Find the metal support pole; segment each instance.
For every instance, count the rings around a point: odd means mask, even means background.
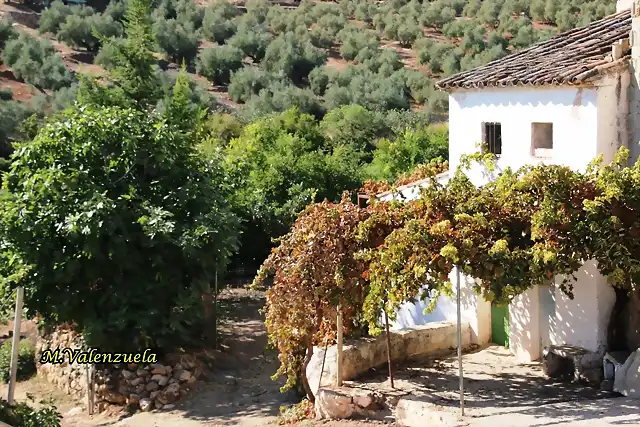
[[[342,387],[342,373],[343,351],[343,320],[341,308],[341,305],[339,305],[337,315],[337,358],[336,362],[337,380],[337,387]]]
[[[217,308],[218,286],[218,271],[217,267],[215,271],[214,286],[214,293],[213,297],[214,301],[214,313],[213,313],[215,321],[214,322],[214,331],[213,335],[214,343],[214,349],[217,350],[218,348],[217,324],[217,319],[218,315]]]
[[[457,299],[457,346],[459,369],[459,380],[460,398],[460,402],[461,416],[464,416],[464,392],[463,375],[462,352],[462,339],[461,316],[461,286],[460,267],[456,264]]]
[[[18,287],[17,290],[15,311],[12,346],[12,353],[10,365],[10,376],[7,401],[10,405],[14,405],[14,396],[16,384],[20,340],[21,322],[23,303],[24,291],[24,287]]]

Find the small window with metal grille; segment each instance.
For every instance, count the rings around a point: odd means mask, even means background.
[[[483,142],[487,149],[489,153],[497,155],[502,155],[502,142],[501,127],[501,123],[493,122],[486,122],[482,124]]]

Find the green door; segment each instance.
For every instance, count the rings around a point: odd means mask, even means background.
[[[500,305],[492,304],[491,309],[491,318],[492,342],[501,345],[505,347],[509,347],[509,314],[508,305]]]

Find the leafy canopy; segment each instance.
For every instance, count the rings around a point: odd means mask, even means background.
[[[75,323],[91,344],[107,350],[139,349],[149,345],[171,347],[177,335],[184,332],[185,313],[178,309],[183,301],[211,279],[216,267],[223,264],[235,245],[237,223],[228,209],[226,184],[219,160],[201,160],[196,151],[197,134],[180,126],[179,105],[185,101],[185,94],[177,93],[169,113],[170,123],[155,114],[118,107],[105,108],[86,106],[66,112],[40,130],[33,142],[19,145],[3,187],[1,231],[6,284],[25,286],[25,306],[31,314],[39,313],[49,323]]]

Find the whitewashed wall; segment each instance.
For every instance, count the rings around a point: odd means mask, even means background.
[[[540,88],[502,89],[475,91],[464,91],[453,93],[449,98],[450,169],[455,171],[460,163],[460,157],[464,154],[471,154],[478,151],[477,145],[482,141],[482,122],[501,122],[502,142],[502,154],[497,162],[498,172],[508,166],[514,169],[530,164],[537,164],[543,162],[549,164],[563,164],[576,169],[584,169],[597,154],[598,120],[597,98],[598,100],[598,88],[578,88],[562,87],[550,89]],[[531,126],[533,122],[553,122],[553,152],[551,158],[540,158],[532,155],[531,144]],[[482,185],[490,178],[483,166],[477,165],[468,173],[473,182]]]
[[[484,344],[489,342],[491,337],[491,308],[490,303],[486,301],[473,290],[474,281],[470,278],[461,274],[461,314],[462,322],[468,322],[470,326],[472,344]],[[397,319],[389,326],[393,331],[434,322],[446,321],[457,322],[457,306],[455,292],[456,277],[455,270],[450,274],[450,279],[453,285],[454,297],[441,296],[434,311],[430,313],[423,311],[429,303],[420,301],[415,304],[409,303],[404,304],[397,313]]]
[[[597,88],[517,88],[456,92],[449,97],[450,159],[451,171],[459,167],[461,155],[475,153],[482,136],[482,122],[500,122],[502,129],[502,154],[498,160],[496,174],[508,167],[515,169],[528,164],[560,164],[583,171],[596,155],[603,154],[605,162],[611,161],[620,146],[629,146],[630,135],[627,129],[629,73],[621,73],[604,78]],[[595,351],[605,345],[609,316],[615,300],[615,293],[604,277],[598,273],[596,263],[588,262],[578,273],[574,293],[575,299],[571,300],[556,287],[538,287],[527,292],[515,299],[510,306],[510,348],[521,360],[534,360],[540,357],[542,348],[550,344],[566,344],[579,346]],[[550,157],[540,158],[533,155],[531,143],[531,122],[553,122],[553,149]],[[481,185],[493,178],[483,166],[477,165],[467,174],[475,184]]]

